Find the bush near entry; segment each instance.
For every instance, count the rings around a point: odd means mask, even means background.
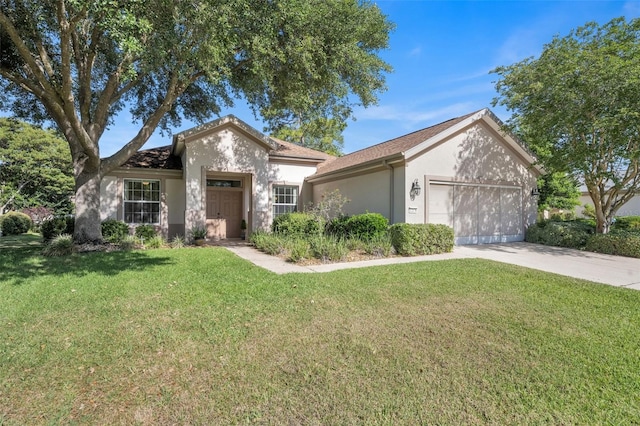
[[[326,233],[343,238],[356,238],[365,241],[369,241],[377,239],[385,235],[388,230],[388,219],[381,214],[377,213],[366,213],[352,216],[340,216],[331,220],[327,225]]]
[[[117,243],[121,241],[125,236],[129,234],[129,226],[124,222],[113,219],[109,219],[102,222],[102,234],[104,239],[110,242]]]
[[[280,215],[275,218],[272,224],[272,233],[294,237],[316,236],[324,234],[324,220],[318,216],[312,214],[299,212],[293,212]]]
[[[454,244],[454,232],[452,228],[445,225],[437,224],[415,224],[399,223],[391,226],[389,229],[393,246],[399,255],[406,256],[425,255],[452,252]]]
[[[43,221],[41,225],[41,231],[44,241],[47,242],[60,235],[65,234],[73,235],[74,231],[75,219],[73,216],[65,216],[63,217],[56,217]]]
[[[0,230],[2,231],[2,235],[17,235],[28,232],[33,226],[33,222],[29,216],[23,213],[19,212],[12,211],[0,217]]]

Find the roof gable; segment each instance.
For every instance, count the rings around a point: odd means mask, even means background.
[[[231,127],[245,134],[269,151],[277,149],[277,145],[273,140],[238,118],[233,115],[228,115],[173,135],[172,150],[173,155],[181,155],[186,143],[203,137],[209,134],[217,132],[227,127]]]
[[[527,162],[533,164],[535,159],[512,134],[505,133],[502,122],[488,109],[486,108],[481,110],[434,125],[372,146],[319,165],[318,171],[312,178],[357,168],[372,163],[397,157],[407,160],[423,152],[438,143],[478,121],[482,120],[490,127],[498,132],[505,140],[508,146]]]

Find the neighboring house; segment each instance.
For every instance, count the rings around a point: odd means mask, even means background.
[[[515,139],[502,131],[500,121],[487,108],[341,157],[337,157],[265,136],[235,117],[228,116],[175,135],[171,146],[140,151],[125,164],[104,178],[101,189],[103,219],[114,218],[131,224],[152,223],[166,236],[186,235],[193,226],[207,226],[209,238],[234,238],[240,236],[240,223],[244,218],[250,231],[268,228],[274,217],[285,212],[298,210],[336,189],[352,201],[345,206],[345,213],[379,212],[393,223],[443,223],[453,227],[458,245],[523,240],[525,228],[536,220],[536,200],[530,195],[540,171],[532,165],[534,159]]]
[[[619,208],[615,216],[640,216],[640,193],[636,193],[636,195]],[[575,211],[578,216],[584,216],[583,212],[585,205],[590,205],[592,208],[594,205],[593,201],[587,190],[586,186],[582,185],[579,189],[581,193],[579,200],[580,204],[576,207]]]

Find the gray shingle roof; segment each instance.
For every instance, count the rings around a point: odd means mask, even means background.
[[[377,159],[381,159],[404,152],[416,146],[430,138],[463,121],[477,112],[477,111],[461,117],[451,119],[433,126],[398,137],[349,154],[331,161],[319,165],[318,170],[315,176],[319,176],[328,173],[333,172],[366,163]]]
[[[176,170],[182,170],[182,163],[180,157],[171,154],[171,146],[164,146],[161,147],[138,151],[128,161],[121,166],[124,168],[140,168],[153,169]]]

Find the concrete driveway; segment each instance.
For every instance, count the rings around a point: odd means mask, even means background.
[[[279,274],[288,273],[331,272],[335,270],[424,261],[433,261],[463,258],[482,258],[526,267],[615,286],[640,290],[640,259],[621,257],[521,242],[515,243],[476,245],[477,246],[455,246],[453,253],[425,256],[388,258],[364,261],[303,266],[299,266],[262,253],[243,242],[237,245],[223,244],[227,249],[259,266]]]
[[[481,258],[512,264],[601,283],[640,290],[640,259],[608,255],[570,249],[520,242],[516,243],[494,244],[455,247],[454,252],[462,257]]]

